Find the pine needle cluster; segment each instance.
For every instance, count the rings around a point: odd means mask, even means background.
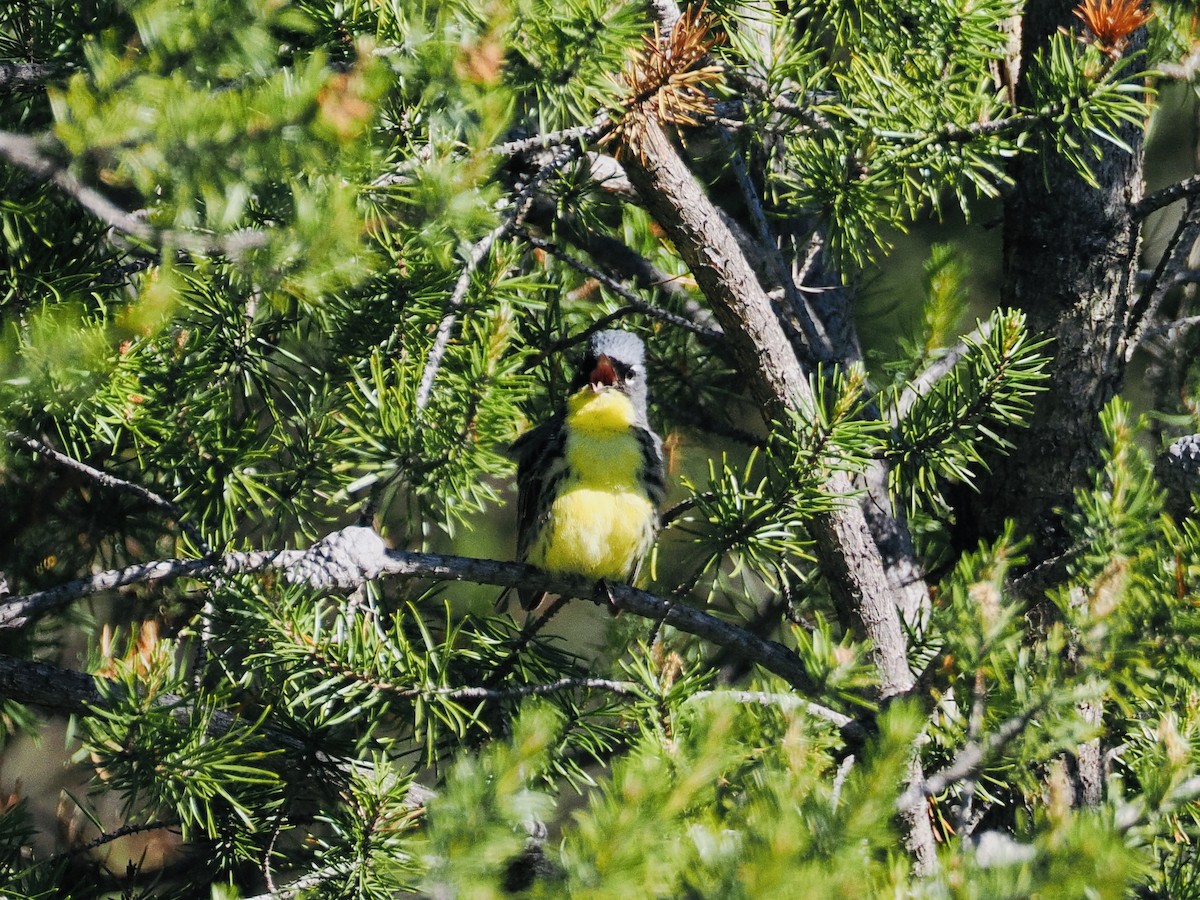
[[[1019,187],[1016,162],[1065,161],[1080,190],[1100,190],[1112,153],[1136,152],[1160,70],[1198,38],[1189,5],[1087,0],[1049,31],[1010,95],[996,80],[1014,0],[696,4],[555,0],[345,3],[332,0],[14,0],[0,10],[0,895],[8,896],[865,897],[1194,896],[1200,884],[1199,530],[1191,497],[1164,499],[1149,450],[1167,420],[1100,397],[1102,456],[1061,513],[1062,552],[1040,554],[1048,535],[980,524],[981,489],[1050,396],[1058,343],[1036,330],[1034,310],[995,304],[975,253],[956,243],[892,254],[903,233],[962,213],[973,224]],[[672,490],[642,587],[585,584],[512,565],[512,440],[562,405],[586,336],[609,326],[646,339],[651,423],[665,437]],[[685,248],[641,176],[668,161],[711,215],[700,254]],[[543,583],[569,598],[552,618],[495,607],[502,590]],[[892,692],[864,600],[878,597],[900,648]],[[24,767],[36,740],[57,782],[35,791]],[[1100,798],[1085,803],[1080,759],[1102,752]],[[899,306],[906,333],[871,322],[876,306]],[[879,569],[873,583],[844,543],[849,533]],[[737,285],[711,275],[733,257],[749,275]],[[1175,245],[1194,233],[1194,189],[1187,206]],[[732,308],[745,295],[760,301],[759,321]],[[792,367],[763,377],[781,347]]]

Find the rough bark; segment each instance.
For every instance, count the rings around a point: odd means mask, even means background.
[[[1104,153],[1092,168],[1100,187],[1089,186],[1067,160],[1051,152],[1023,155],[1013,167],[1014,186],[1005,205],[1003,303],[1025,310],[1031,330],[1054,338],[1047,390],[1037,398],[1029,429],[1009,434],[1017,449],[994,463],[991,476],[981,485],[980,520],[985,536],[998,534],[1006,517],[1016,520],[1020,531],[1032,537],[1031,562],[1048,560],[1067,549],[1061,511],[1071,506],[1074,490],[1086,483],[1089,471],[1098,463],[1101,438],[1099,412],[1120,388],[1124,377],[1129,307],[1136,269],[1139,230],[1130,208],[1142,195],[1142,132],[1130,125],[1121,134],[1133,153],[1096,139]],[[1074,0],[1032,0],[1027,6],[1023,32],[1023,58],[1028,62],[1059,28],[1073,25]]]
[[[1132,210],[1143,194],[1143,130],[1127,125],[1120,135],[1132,152],[1101,141],[1102,156],[1092,165],[1098,187],[1089,186],[1068,159],[1049,151],[1020,157],[1013,167],[1014,186],[1005,207],[1002,301],[1026,312],[1031,330],[1054,338],[1047,390],[1039,396],[1027,431],[1010,434],[1016,450],[994,463],[992,476],[982,487],[980,521],[986,536],[997,535],[1008,517],[1031,539],[1030,556],[1033,564],[1060,559],[1070,548],[1062,514],[1073,506],[1075,489],[1087,485],[1091,470],[1099,464],[1102,439],[1099,413],[1121,387],[1125,373],[1140,231]],[[1026,5],[1022,45],[1023,69],[1056,31],[1073,26],[1075,0],[1032,0]],[[1095,740],[1075,748],[1076,804],[1093,807],[1101,803],[1103,791],[1102,747]],[[1088,721],[1099,721],[1104,708],[1098,704],[1081,704],[1079,712]],[[1027,82],[1018,83],[1018,100],[1029,101]]]

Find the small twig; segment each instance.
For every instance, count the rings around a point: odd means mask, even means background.
[[[712,501],[717,495],[710,491],[686,498],[670,508],[660,516],[661,527],[665,529],[669,527],[678,519],[697,505],[701,500]]]
[[[0,630],[23,626],[29,619],[61,607],[74,600],[128,585],[159,580],[175,580],[188,577],[205,578],[286,567],[289,561],[296,562],[304,556],[304,551],[291,551],[233,553],[200,559],[167,559],[138,564],[77,579],[55,587],[25,595],[8,597],[0,605]]]
[[[174,503],[147,488],[97,469],[58,451],[42,442],[14,431],[7,431],[5,435],[9,441],[34,452],[69,470],[82,474],[102,486],[132,494],[152,506],[167,512],[188,535],[201,553],[208,553],[211,549],[198,529],[188,521],[183,510]]]
[[[785,94],[773,94],[767,81],[754,75],[747,71],[732,70],[727,73],[727,77],[732,85],[770,105],[773,110],[814,130],[822,132],[832,131],[832,125],[827,119],[808,104],[819,102],[820,97],[812,93],[805,94],[804,99],[805,103],[800,103]],[[730,115],[733,111],[723,103],[716,106],[717,114]]]
[[[1190,196],[1186,208],[1149,281],[1131,306],[1126,333],[1130,335],[1126,349],[1126,361],[1130,360],[1146,336],[1146,332],[1154,326],[1158,311],[1169,290],[1175,283],[1177,275],[1186,270],[1192,249],[1200,235],[1200,196]]]
[[[854,754],[849,754],[841,761],[836,772],[832,788],[830,803],[831,809],[836,811],[840,803],[840,797],[845,782],[855,762],[855,758]]]
[[[245,900],[290,900],[298,897],[305,892],[318,887],[336,878],[346,878],[346,870],[342,867],[330,866],[301,877],[276,889],[270,887],[267,893],[255,895],[245,898]],[[404,895],[418,900],[426,895],[405,893]]]
[[[1141,336],[1141,343],[1162,336],[1166,336],[1168,340],[1174,340],[1180,332],[1184,331],[1200,323],[1200,315],[1193,315],[1163,323],[1147,330]]]
[[[1175,285],[1185,284],[1186,285],[1200,283],[1200,270],[1189,268],[1177,273],[1174,280]],[[1154,275],[1153,270],[1141,269],[1135,274],[1135,284],[1140,287],[1143,287],[1150,282]]]
[[[451,699],[484,700],[504,700],[546,695],[575,690],[602,690],[622,696],[641,696],[644,692],[642,687],[633,682],[618,681],[598,678],[575,678],[565,677],[549,683],[519,685],[503,688],[498,688],[487,686],[431,689],[418,691],[421,695],[444,697]]]
[[[592,335],[639,311],[631,306],[624,306],[597,319],[584,330],[571,334],[531,354],[528,358],[530,365],[534,365],[545,359],[580,345],[585,344]]]
[[[445,305],[445,311],[428,354],[416,396],[415,404],[418,411],[424,410],[430,401],[434,382],[449,347],[450,340],[459,311],[467,295],[472,277],[497,241],[521,226],[537,192],[549,177],[581,152],[578,146],[568,146],[542,167],[530,181],[520,190],[500,224],[474,245]]]
[[[569,143],[590,144],[594,143],[606,134],[611,128],[612,124],[606,113],[589,125],[576,126],[558,131],[535,135],[528,138],[509,141],[489,149],[492,154],[505,157],[517,156],[532,151],[550,149]]]
[[[972,345],[988,339],[991,335],[992,323],[989,319],[980,322],[978,326],[945,351],[943,355],[929,364],[901,393],[893,410],[889,411],[893,427],[905,419],[918,399],[926,395],[942,378],[946,376],[971,349]]]
[[[968,745],[978,743],[983,730],[986,707],[986,684],[982,668],[976,671],[966,737]],[[966,837],[968,823],[972,818],[974,800],[979,780],[977,770],[963,780],[958,796],[958,809],[955,816],[955,831],[961,837]]]
[[[1042,708],[1038,705],[1025,710],[1002,723],[984,741],[969,741],[948,765],[923,779],[921,783],[912,783],[897,801],[897,808],[904,809],[920,801],[921,796],[934,797],[953,785],[975,776],[987,759],[1021,734],[1034,715]]]
[[[236,260],[249,251],[265,247],[269,239],[268,233],[262,231],[246,230],[222,237],[203,235],[160,228],[121,208],[98,191],[82,183],[63,166],[51,159],[46,153],[54,144],[48,136],[38,138],[7,132],[0,132],[0,158],[56,186],[113,229],[133,238],[156,246],[171,245],[183,250],[204,255],[220,255]]]
[[[1130,211],[1132,216],[1138,220],[1144,219],[1152,213],[1182,199],[1200,194],[1200,175],[1194,175],[1184,180],[1168,186],[1146,196],[1132,205]]]
[[[597,280],[610,290],[625,300],[631,309],[689,331],[706,340],[717,341],[723,337],[723,333],[717,328],[706,327],[649,303],[634,293],[607,274],[564,251],[558,245],[523,231],[520,237],[535,248],[551,254],[579,272]]]
[[[507,218],[474,245],[457,280],[453,290],[445,305],[446,310],[441,320],[431,348],[428,354],[416,397],[416,410],[424,410],[431,399],[433,383],[449,346],[450,339],[458,313],[469,289],[471,278],[497,241],[507,234],[511,227],[511,221]]]
[[[861,723],[855,718],[822,705],[814,703],[794,694],[785,694],[762,691],[734,690],[707,690],[698,692],[692,696],[696,699],[714,697],[726,698],[738,704],[777,707],[784,711],[798,709],[829,722],[840,730],[862,728]],[[858,735],[865,740],[866,734],[864,729]]]
[[[275,884],[272,870],[271,859],[274,854],[277,842],[287,818],[284,807],[280,806],[275,815],[269,839],[263,853],[261,869],[268,891],[273,895],[278,892]]]
[[[181,824],[177,821],[155,820],[150,822],[129,824],[117,828],[112,831],[102,834],[88,842],[76,846],[48,858],[39,865],[52,869],[65,860],[80,854],[87,853],[104,845],[128,836],[154,830],[178,828]]]
[[[489,688],[498,683],[513,669],[521,654],[537,634],[541,632],[565,605],[569,597],[559,595],[541,615],[531,615],[508,654],[488,677],[485,682],[485,687]]]
[[[808,355],[815,360],[833,360],[833,351],[828,334],[793,277],[790,268],[785,262],[761,201],[741,155],[726,131],[721,131],[722,144],[729,159],[745,205],[748,209],[761,246],[765,251],[769,265],[774,271],[774,280],[779,283],[802,333]],[[786,321],[788,317],[781,314],[780,321]]]
[[[712,313],[695,299],[680,277],[665,272],[617,238],[582,227],[576,227],[569,218],[563,222],[563,232],[569,241],[616,276],[629,281],[637,288],[660,291],[670,295],[680,303],[682,310],[698,327],[721,331]]]

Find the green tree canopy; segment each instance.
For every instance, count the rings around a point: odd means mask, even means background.
[[[1200,889],[1198,594],[1200,588],[1194,260],[1200,224],[1195,138],[1178,121],[1200,107],[1200,24],[1188,0],[917,0],[675,4],[670,0],[447,0],[13,0],[0,9],[0,889],[5,897],[495,897],[1196,896]],[[672,487],[650,576],[641,586],[603,585],[512,564],[511,442],[563,402],[574,357],[591,333],[617,324],[646,339],[653,425],[667,438]],[[69,763],[47,798],[30,789],[29,742],[54,750],[66,716]],[[572,601],[525,617],[493,602],[512,587],[545,589]]]

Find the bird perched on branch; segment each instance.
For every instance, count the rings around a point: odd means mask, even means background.
[[[649,428],[644,346],[640,338],[624,330],[607,330],[593,334],[562,411],[516,440],[512,448],[518,462],[518,559],[550,572],[582,575],[599,580],[633,581],[659,527],[659,507],[665,495],[665,475],[661,439]],[[520,590],[521,607],[531,610],[543,601],[544,592]]]

